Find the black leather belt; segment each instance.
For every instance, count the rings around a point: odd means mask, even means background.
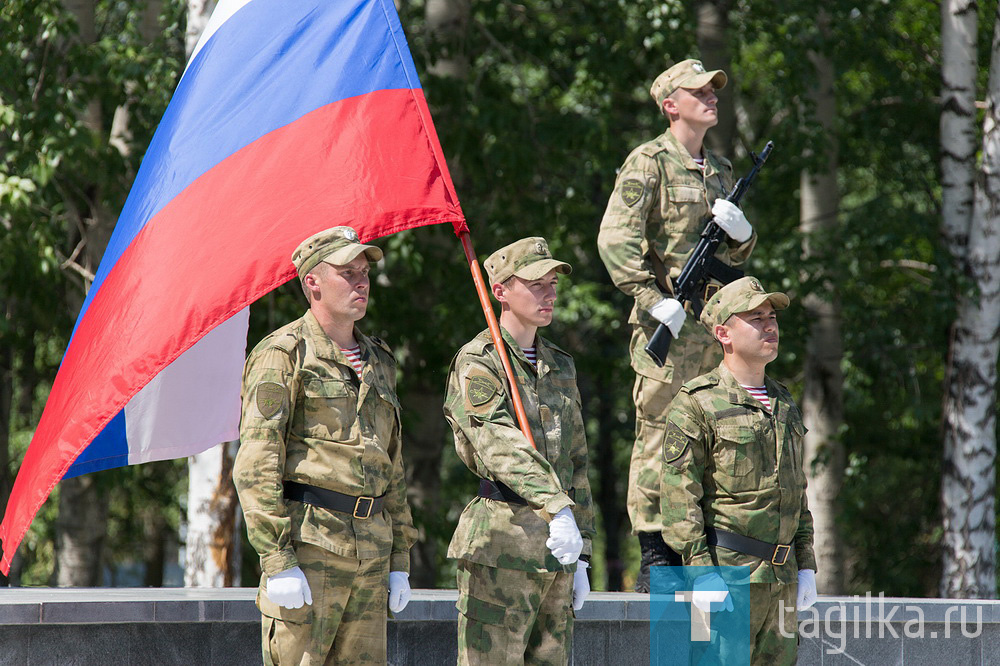
[[[310,504],[330,510],[348,514],[359,519],[369,519],[371,515],[381,513],[384,503],[385,495],[378,497],[357,497],[314,486],[286,480],[283,484],[284,498]]]
[[[527,501],[517,494],[507,486],[501,482],[496,482],[486,479],[480,479],[479,490],[478,496],[489,499],[507,502],[512,504],[527,505]]]
[[[773,544],[737,534],[709,527],[705,528],[707,544],[711,546],[720,546],[727,549],[751,555],[769,561],[775,565],[780,566],[785,564],[792,549],[792,545]]]

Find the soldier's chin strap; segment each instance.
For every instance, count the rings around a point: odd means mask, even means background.
[[[502,365],[510,387],[510,391],[515,413],[520,430],[532,447],[538,449],[534,441],[515,377],[496,317],[490,302],[489,293],[482,276],[481,271],[472,246],[470,233],[466,230],[458,234],[469,265],[473,279],[493,342],[501,360]]]

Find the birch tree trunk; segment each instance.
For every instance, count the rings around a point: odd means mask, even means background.
[[[836,521],[838,496],[843,482],[845,455],[839,432],[843,422],[843,396],[841,314],[836,278],[823,272],[819,277],[822,288],[813,290],[803,299],[810,325],[806,351],[804,393],[801,406],[808,433],[805,438],[805,469],[808,480],[807,496],[814,523],[814,542],[817,559],[817,589],[824,594],[842,594],[844,590],[844,570],[841,540]],[[831,240],[837,237],[839,198],[837,183],[838,156],[835,123],[834,69],[831,60],[821,53],[810,51],[809,56],[817,75],[816,85],[807,92],[815,108],[816,118],[823,130],[822,134],[824,159],[816,160],[821,166],[815,171],[804,170],[801,175],[800,228],[803,235],[803,250],[807,258],[831,257]],[[817,19],[825,42],[829,37],[829,16],[821,10]],[[829,261],[818,261],[815,265],[830,265]]]
[[[942,59],[942,110],[940,124],[942,163],[942,234],[953,259],[961,265],[964,261],[970,222],[973,210],[974,171],[977,139],[975,97],[977,66],[977,0],[945,0],[941,5],[942,17],[941,41]]]
[[[944,457],[942,486],[943,536],[943,569],[940,590],[943,597],[962,598],[994,598],[996,594],[995,527],[997,364],[1000,351],[1000,126],[1000,7],[995,22],[983,134],[981,172],[976,174],[971,218],[964,234],[962,221],[957,215],[966,210],[964,163],[948,153],[955,148],[944,144],[943,168],[954,167],[949,198],[942,224],[948,246],[972,289],[958,294],[958,311],[954,327],[943,409]],[[972,117],[972,97],[964,95],[964,89],[974,90],[975,46],[975,3],[947,2],[943,8],[943,44],[946,59],[971,56],[973,78],[967,80],[968,66],[945,61],[944,108],[942,115],[942,142],[967,134],[967,125],[960,120],[966,109]],[[958,139],[960,149],[966,146]]]
[[[231,476],[237,443],[231,442],[213,448],[188,459],[189,479],[187,505],[185,551],[185,587],[220,587],[240,585],[240,536],[241,524],[238,500]],[[216,5],[215,0],[188,0],[187,27],[185,38],[186,54],[190,56]]]
[[[240,585],[240,531],[242,527],[238,499],[232,479],[232,469],[238,443],[230,442],[189,458],[189,474],[185,574],[185,587],[227,587]]]

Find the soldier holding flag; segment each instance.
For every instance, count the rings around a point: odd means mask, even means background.
[[[459,664],[567,663],[572,636],[573,610],[581,608],[590,589],[586,570],[594,534],[592,500],[587,474],[588,455],[573,357],[536,333],[552,321],[558,275],[570,273],[570,265],[552,258],[544,238],[525,238],[496,251],[484,263],[493,295],[501,304],[500,326],[537,449],[533,447],[515,422],[510,386],[489,331],[483,331],[461,349],[451,363],[443,412],[452,428],[459,457],[480,478],[478,495],[464,509],[448,550],[449,557],[458,559]]]

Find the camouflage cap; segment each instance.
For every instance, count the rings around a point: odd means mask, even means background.
[[[707,71],[701,61],[693,59],[687,59],[672,66],[660,74],[653,83],[650,89],[650,94],[662,113],[663,100],[678,88],[693,89],[698,89],[711,82],[716,90],[724,88],[727,83],[728,78],[724,71],[720,70]]]
[[[484,263],[490,284],[502,283],[510,277],[515,276],[529,280],[537,280],[553,269],[564,274],[569,274],[572,269],[570,264],[553,259],[545,239],[541,237],[528,237],[510,244],[498,250],[489,256]]]
[[[363,251],[370,262],[379,261],[383,256],[382,250],[376,246],[361,244],[357,232],[349,226],[336,226],[313,235],[303,241],[294,251],[291,258],[300,279],[306,275],[321,262],[337,265],[345,265],[351,262]]]
[[[724,324],[732,315],[753,310],[768,300],[776,311],[786,308],[791,300],[786,294],[778,292],[765,292],[758,279],[751,276],[746,276],[723,287],[705,304],[700,317],[701,322],[710,333],[714,334],[714,326]]]

